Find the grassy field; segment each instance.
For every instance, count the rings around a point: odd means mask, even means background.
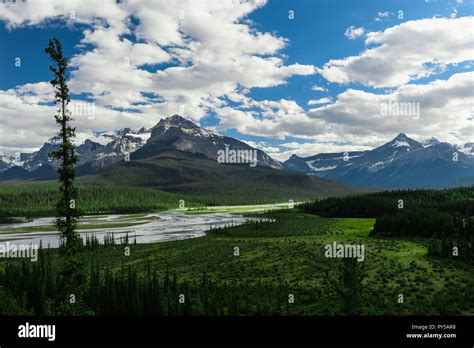
[[[363,276],[362,287],[357,314],[396,315],[409,315],[474,314],[474,267],[467,261],[429,258],[424,240],[384,238],[368,236],[374,224],[373,218],[322,218],[293,209],[270,212],[262,215],[276,222],[250,223],[238,226],[212,230],[205,237],[164,243],[131,245],[131,256],[124,256],[124,246],[111,246],[83,251],[80,256],[87,265],[97,262],[102,273],[107,269],[118,274],[129,267],[142,277],[151,269],[163,277],[168,273],[177,277],[179,283],[188,284],[183,289],[192,305],[190,310],[192,314],[203,314],[197,309],[202,302],[202,291],[192,287],[203,282],[203,277],[213,282],[215,303],[238,303],[239,307],[233,309],[236,314],[315,315],[333,315],[346,314],[338,288],[341,280],[341,259],[324,257],[324,246],[333,242],[352,244],[363,244],[365,248],[365,261],[360,265]],[[57,251],[49,251],[56,268],[60,262]],[[7,262],[16,264],[17,260],[0,260],[0,276]],[[288,294],[294,295],[294,303],[288,304]],[[228,313],[226,307],[218,313]],[[403,294],[403,303],[399,302]]]

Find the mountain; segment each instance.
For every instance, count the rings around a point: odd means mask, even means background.
[[[58,150],[60,146],[61,139],[57,136],[51,138],[46,142],[43,145],[39,150],[31,154],[26,154],[22,167],[27,170],[32,171],[44,165],[48,165],[49,164],[53,165],[54,160],[49,157],[50,152]]]
[[[426,147],[440,143],[440,141],[434,137],[431,137],[427,139],[422,142],[422,144],[425,148]]]
[[[224,136],[200,127],[178,115],[162,119],[151,129],[150,137],[144,145],[130,155],[130,161],[123,161],[106,167],[94,174],[81,177],[79,182],[88,183],[102,183],[108,185],[123,185],[155,187],[165,191],[190,195],[197,195],[208,204],[215,204],[217,196],[219,202],[226,201],[230,204],[258,203],[320,198],[324,197],[365,191],[365,189],[335,182],[330,180],[282,170],[282,164],[269,156],[264,152],[256,149],[236,139]],[[252,166],[251,163],[220,163],[218,155],[225,151],[248,151],[254,153],[257,166]]]
[[[331,196],[335,196],[367,191],[367,189],[352,186],[335,182],[331,180],[264,166],[251,167],[247,164],[222,164],[213,159],[209,158],[202,153],[176,150],[163,150],[149,158],[133,159],[128,162],[123,161],[107,167],[97,173],[78,178],[78,183],[89,184],[121,185],[151,187],[169,192],[183,194],[187,196],[196,196],[207,205],[214,205],[218,202],[229,204],[251,204],[316,199]]]
[[[10,156],[2,155],[0,155],[0,173],[12,167],[13,166],[12,159]]]
[[[282,164],[269,156],[264,152],[254,148],[245,143],[233,138],[217,134],[209,130],[202,128],[178,115],[174,115],[165,119],[161,119],[158,124],[151,129],[151,135],[146,144],[134,153],[130,158],[137,159],[148,158],[163,151],[172,150],[184,151],[203,154],[210,159],[217,160],[219,151],[225,152],[226,148],[236,151],[255,151],[256,155],[257,165],[267,167],[278,169],[282,169]]]
[[[284,170],[281,163],[273,159],[264,152],[236,139],[218,134],[200,127],[178,115],[160,120],[151,130],[142,129],[134,131],[127,128],[112,132],[99,132],[76,148],[80,160],[77,166],[78,184],[100,184],[154,187],[166,191],[188,195],[197,195],[208,204],[219,202],[227,202],[231,204],[245,204],[314,199],[325,197],[366,191],[366,189],[339,183],[327,179]],[[54,178],[56,162],[45,159],[46,154],[57,146],[55,139],[51,139],[39,150],[27,157],[25,162],[32,171],[16,165],[0,174],[0,180],[37,180]],[[230,155],[221,161],[221,154],[235,153],[233,162]],[[235,161],[240,157],[251,161]],[[251,153],[252,158],[244,156]]]
[[[14,166],[4,172],[0,173],[0,181],[7,181],[30,180],[51,180],[57,178],[57,173],[54,167],[50,165],[39,166],[36,170],[29,171],[19,166]]]
[[[474,156],[474,143],[472,142],[468,143],[466,143],[462,146],[458,146],[459,150],[464,153],[468,155],[470,155]]]
[[[14,155],[10,155],[0,154],[0,173],[9,169],[16,166],[21,167],[23,166],[25,162],[28,158],[29,154],[21,153],[17,153]]]
[[[284,162],[284,167],[289,170],[296,171],[331,179],[348,184],[390,188],[439,188],[457,186],[465,183],[474,182],[474,157],[460,151],[457,146],[442,142],[432,137],[423,143],[417,142],[401,132],[392,140],[381,146],[369,151],[338,153],[320,154],[305,158],[294,156]]]
[[[113,164],[124,160],[127,155],[129,155],[144,145],[149,137],[151,133],[143,128],[137,131],[131,130],[129,127],[115,132],[104,132],[97,135],[96,140],[101,142],[100,146],[90,151],[84,151],[82,154],[80,145],[77,149],[79,157],[78,174],[82,175],[94,172]]]
[[[175,150],[193,153],[216,161],[220,151],[224,154],[234,151],[236,164],[246,160],[252,165],[282,169],[282,164],[272,158],[264,152],[236,139],[218,134],[209,130],[202,128],[177,114],[167,118],[162,119],[152,128],[148,130],[144,128],[133,130],[126,128],[115,131],[96,132],[94,136],[75,148],[79,159],[76,169],[78,175],[93,174],[113,164],[126,160],[136,160],[154,157],[162,152]],[[30,154],[22,154],[24,162],[13,164],[9,162],[1,165],[0,180],[24,180],[33,178],[42,179],[50,179],[51,171],[45,169],[34,173],[43,166],[57,168],[58,164],[56,160],[49,157],[50,153],[58,149],[60,141],[57,137],[52,137],[37,151]],[[232,162],[232,157],[228,155],[228,159]],[[32,172],[29,174],[23,171]]]
[[[191,153],[195,161],[208,159],[219,165],[244,163],[251,167],[255,166],[279,170],[283,169],[337,181],[346,184],[380,188],[439,188],[474,184],[474,143],[469,143],[459,146],[441,142],[433,137],[419,142],[401,133],[385,144],[372,150],[334,153],[323,153],[304,158],[294,155],[282,164],[272,158],[264,152],[236,139],[205,129],[178,115],[162,119],[151,129],[142,128],[138,130],[127,128],[111,131],[96,132],[75,149],[79,158],[76,170],[79,176],[99,173],[106,168],[125,161],[148,161],[158,157],[162,158],[162,153]],[[37,151],[30,154],[23,153],[16,157],[0,156],[0,181],[21,180],[44,180],[56,178],[55,170],[59,162],[49,158],[48,154],[59,148],[59,139],[53,136]]]
[[[83,143],[76,147],[76,153],[78,157],[77,171],[79,175],[89,174],[105,167],[123,160],[127,154],[131,153],[144,145],[151,132],[143,128],[137,131],[131,130],[129,127],[115,131],[109,132],[97,132],[92,139],[86,139]],[[49,157],[50,153],[59,149],[60,139],[56,136],[51,138],[37,151],[30,154],[24,153],[20,154],[20,161],[15,162],[12,158],[5,156],[0,156],[0,181],[13,180],[47,180],[55,177],[54,170],[58,165],[58,161]],[[49,169],[40,169],[46,167]]]

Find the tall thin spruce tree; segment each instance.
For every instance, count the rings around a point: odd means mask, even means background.
[[[55,92],[55,100],[58,107],[55,119],[60,129],[58,135],[61,141],[60,148],[49,154],[61,162],[58,168],[60,197],[56,206],[56,225],[61,235],[61,244],[60,248],[63,259],[62,268],[58,278],[60,293],[58,299],[58,314],[78,314],[76,300],[79,295],[84,281],[84,274],[82,264],[76,255],[82,246],[82,241],[76,230],[78,220],[80,213],[76,207],[77,189],[74,185],[75,173],[74,165],[78,160],[72,140],[75,136],[75,128],[70,125],[72,120],[68,107],[70,102],[69,89],[66,82],[68,62],[63,54],[61,42],[53,37],[45,51],[50,57],[54,64],[49,69],[54,73],[54,77],[50,82]]]
[[[60,161],[60,165],[58,169],[61,195],[56,207],[56,225],[62,237],[62,247],[66,254],[70,256],[75,254],[80,246],[80,240],[76,229],[79,213],[76,207],[77,189],[74,185],[75,173],[74,166],[78,159],[75,154],[74,147],[72,140],[75,136],[75,128],[70,126],[71,118],[68,110],[68,106],[70,102],[69,89],[66,82],[68,65],[67,60],[63,55],[61,42],[57,38],[53,38],[45,50],[55,65],[50,66],[50,70],[54,73],[54,77],[50,82],[55,91],[55,100],[58,107],[58,111],[55,117],[56,122],[60,128],[58,135],[61,141],[61,147],[50,155]]]

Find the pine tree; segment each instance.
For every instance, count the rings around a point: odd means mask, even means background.
[[[78,161],[72,141],[75,136],[75,128],[70,125],[72,119],[68,110],[68,106],[70,102],[69,89],[66,82],[68,62],[63,54],[61,42],[53,37],[45,51],[53,62],[49,69],[53,72],[54,77],[50,82],[54,89],[55,95],[55,101],[58,107],[55,119],[60,129],[58,135],[61,141],[60,148],[49,155],[60,161],[58,169],[60,188],[60,197],[56,207],[56,225],[61,235],[61,253],[65,257],[60,278],[61,289],[66,293],[61,294],[59,301],[62,305],[61,311],[71,314],[75,312],[67,300],[70,295],[78,296],[79,288],[83,281],[83,276],[80,263],[75,256],[81,247],[82,242],[76,230],[77,222],[80,215],[76,207],[77,189],[74,185],[75,173],[74,166]]]
[[[58,111],[55,117],[56,122],[60,128],[58,135],[61,141],[60,148],[56,151],[52,151],[51,156],[61,161],[58,170],[61,196],[56,208],[57,208],[56,224],[64,239],[64,248],[67,255],[74,255],[77,251],[80,245],[80,240],[76,228],[79,213],[75,206],[75,201],[77,198],[77,189],[74,185],[75,173],[74,165],[76,164],[78,159],[75,154],[74,147],[72,140],[75,136],[75,128],[70,126],[72,119],[69,114],[68,107],[70,102],[69,89],[66,83],[67,66],[68,66],[67,60],[63,55],[61,42],[57,38],[53,38],[45,50],[55,64],[49,67],[54,74],[54,78],[50,82],[55,91],[55,101],[58,106]]]

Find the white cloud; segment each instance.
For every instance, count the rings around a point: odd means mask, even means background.
[[[359,27],[351,26],[347,28],[344,34],[346,37],[352,40],[353,40],[363,35],[365,31],[366,30],[362,27]]]
[[[218,130],[233,128],[244,134],[281,139],[284,144],[272,145],[266,142],[247,142],[270,153],[277,159],[284,159],[294,152],[305,157],[320,152],[336,152],[367,149],[380,145],[399,132],[422,138],[433,136],[445,141],[466,142],[472,139],[472,87],[473,73],[458,73],[445,80],[439,80],[426,84],[409,84],[413,80],[434,74],[442,69],[449,70],[449,65],[473,60],[472,39],[467,28],[472,25],[472,16],[453,19],[435,18],[406,22],[379,32],[368,33],[365,42],[368,48],[356,56],[330,61],[319,71],[329,82],[344,83],[355,82],[374,87],[394,87],[383,95],[350,88],[331,99],[310,100],[309,105],[318,105],[308,111],[292,99],[255,100],[248,96],[255,87],[267,88],[284,84],[291,76],[315,74],[315,66],[295,63],[288,66],[281,52],[290,42],[276,34],[259,32],[248,19],[249,14],[265,5],[265,1],[227,2],[218,0],[200,1],[180,1],[178,7],[174,1],[149,2],[137,1],[118,3],[113,0],[98,3],[74,1],[65,2],[55,1],[36,3],[0,4],[0,18],[10,30],[23,26],[47,25],[49,20],[60,17],[72,27],[76,22],[85,25],[81,47],[70,61],[74,69],[70,83],[72,92],[86,94],[96,102],[96,117],[92,120],[81,118],[75,119],[79,138],[84,139],[91,131],[126,127],[151,127],[162,117],[178,113],[197,121],[214,111],[220,122]],[[51,98],[51,87],[48,82],[38,82],[0,91],[0,152],[29,151],[38,147],[55,132],[54,117],[55,108],[46,104]],[[417,119],[381,116],[381,105],[390,101],[421,103],[421,118]],[[363,35],[365,29],[353,27],[347,34],[353,38]],[[328,92],[324,86],[312,86],[313,91]],[[286,137],[296,137],[303,142],[285,141]],[[71,11],[75,11],[75,19],[69,18]],[[138,20],[132,24],[132,16]]]
[[[443,141],[454,143],[463,143],[471,141],[474,128],[472,117],[472,82],[474,78],[474,72],[453,74],[448,80],[436,80],[427,84],[407,84],[385,94],[377,94],[355,89],[349,89],[339,94],[334,102],[306,111],[294,101],[289,100],[271,101],[266,100],[258,101],[245,97],[245,105],[254,108],[254,111],[239,110],[226,107],[220,110],[218,114],[223,128],[234,128],[242,133],[283,139],[290,136],[302,139],[318,139],[309,143],[305,141],[311,151],[327,151],[364,149],[379,146],[400,132],[404,132],[417,139],[423,139],[434,136]],[[418,103],[420,107],[420,115],[392,116],[383,116],[382,107],[391,103]],[[288,150],[281,153],[288,154]],[[282,143],[279,147],[285,147]]]
[[[338,134],[354,134],[364,137],[373,134],[377,134],[379,138],[385,140],[399,132],[404,132],[416,137],[423,138],[434,136],[444,141],[455,142],[457,137],[467,143],[474,133],[474,125],[472,119],[472,82],[474,78],[474,72],[453,74],[448,80],[436,80],[425,85],[417,84],[404,85],[388,94],[376,94],[358,90],[349,89],[337,96],[337,100],[332,104],[313,109],[308,112],[309,117],[320,119],[330,124],[334,132]],[[384,116],[381,111],[383,106],[390,102],[401,103],[419,103],[420,107],[419,119],[415,115],[399,116]]]
[[[314,86],[311,87],[311,90],[315,91],[328,92],[328,89],[326,87],[314,85]]]
[[[125,21],[127,14],[121,6],[117,6],[116,0],[102,0],[99,2],[86,2],[79,0],[70,0],[66,1],[58,0],[41,0],[39,1],[28,1],[4,2],[0,4],[0,20],[5,22],[6,27],[11,30],[19,27],[41,25],[45,25],[45,20],[55,18],[59,18],[70,24],[76,23],[93,25],[105,21],[116,30],[122,31],[126,31]]]
[[[58,133],[54,118],[56,107],[45,103],[53,100],[53,91],[49,83],[41,82],[39,83],[22,85],[14,89],[0,90],[0,132],[0,152],[10,154],[16,152],[32,152],[36,150],[48,139]],[[77,139],[85,139],[91,136],[94,130],[108,130],[127,126],[138,129],[144,125],[151,127],[155,122],[150,120],[146,123],[142,114],[131,112],[124,112],[112,110],[95,104],[95,118],[91,119],[92,115],[77,116],[73,115],[74,124],[77,128]],[[119,127],[111,126],[108,120],[113,120]]]
[[[272,145],[268,143],[263,141],[258,142],[252,141],[248,141],[248,140],[244,142],[253,147],[261,150],[272,156],[272,154],[278,154],[282,151],[281,150],[280,148],[276,146],[272,146]]]
[[[0,3],[0,18],[10,30],[25,26],[45,26],[53,19],[60,19],[72,27],[77,23],[85,25],[79,51],[71,59],[72,70],[70,85],[72,93],[83,93],[96,102],[96,119],[77,123],[78,131],[83,132],[92,129],[116,128],[137,125],[151,127],[162,117],[177,113],[197,121],[213,110],[231,115],[221,98],[235,95],[237,90],[249,90],[256,87],[268,88],[286,83],[287,79],[296,75],[310,75],[316,73],[315,66],[295,63],[287,66],[280,51],[288,44],[288,40],[275,34],[258,31],[248,19],[248,15],[266,4],[265,0],[256,0],[243,2],[211,0],[197,2],[193,0],[148,2],[144,1],[117,2],[113,0],[97,3],[74,0],[66,2],[53,0],[48,1],[8,4]],[[15,101],[19,117],[23,117],[22,108],[37,107],[29,103],[35,98],[38,103],[43,99],[34,93],[27,99],[21,92],[21,87],[6,92],[18,94]],[[30,146],[39,145],[51,135],[44,132],[31,136],[36,132],[33,127],[25,140]],[[163,69],[158,66],[165,62],[169,67]],[[24,120],[23,125],[30,124]]]
[[[359,145],[357,139],[352,139],[354,144],[341,143],[334,137],[329,137],[325,138],[319,137],[313,142],[294,142],[284,143],[279,146],[283,147],[288,149],[279,153],[278,157],[272,156],[282,161],[286,160],[294,154],[300,157],[307,157],[322,153],[338,153],[348,151],[363,151],[373,149],[369,146],[365,145]]]
[[[461,17],[456,19],[436,18],[409,21],[387,29],[382,32],[371,32],[367,34],[366,45],[377,45],[367,49],[357,56],[353,56],[342,59],[332,60],[325,64],[321,71],[322,76],[331,82],[344,83],[355,82],[378,88],[399,86],[414,80],[435,74],[440,64],[449,64],[465,62],[474,59],[474,51],[472,47],[472,35],[466,28],[473,26],[473,17]]]
[[[332,102],[332,99],[329,97],[324,97],[326,98],[322,98],[315,100],[310,100],[308,101],[308,105],[314,105],[330,103]]]

